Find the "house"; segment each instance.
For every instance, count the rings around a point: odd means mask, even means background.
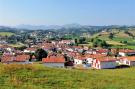
[[[124,49],[120,49],[122,50],[119,50],[119,55],[122,56],[128,56],[126,55],[130,56],[135,55],[135,50]]]
[[[63,55],[55,54],[57,55],[50,55],[46,58],[43,58],[42,63],[43,61],[43,65],[50,67],[55,67],[62,68],[66,67],[64,66],[65,62],[65,59]]]
[[[31,59],[31,62],[36,62],[37,60],[35,56],[33,55]]]
[[[94,59],[96,58],[103,57],[106,55],[104,54],[90,54],[88,53],[84,55],[81,55],[76,53],[76,55],[74,57],[74,65],[84,65],[86,67],[91,67]]]
[[[32,48],[28,48],[24,49],[24,53],[36,53],[34,52],[38,49],[34,47],[30,47]]]
[[[120,64],[128,65],[131,66],[135,66],[135,56],[130,56],[126,57],[121,57],[120,60]]]
[[[84,56],[76,56],[74,59],[74,65],[84,64],[82,63],[85,62],[86,58],[85,56]]]
[[[29,64],[30,62],[29,63],[30,56],[25,54],[21,54],[23,55],[17,55],[13,61],[14,63],[21,64]]]
[[[15,57],[12,55],[5,55],[0,58],[2,63],[8,64],[13,63],[13,60],[15,60]]]
[[[99,57],[101,58],[97,58],[93,60],[92,67],[96,69],[106,69],[115,68],[117,66],[116,59],[111,57]]]
[[[58,42],[61,44],[74,44],[76,42],[73,40],[63,40]]]
[[[88,58],[90,57],[86,58],[85,62],[87,67],[91,67],[93,62],[93,58]]]
[[[7,64],[15,63],[18,64],[29,64],[29,57],[30,59],[29,55],[21,54],[23,55],[16,55],[18,56],[10,55],[6,55],[1,57],[1,62]]]
[[[77,65],[83,65],[85,67],[91,67],[91,66],[93,59],[93,58],[86,55],[76,55],[74,58],[74,63],[75,67]]]
[[[98,49],[96,52],[99,54],[107,54],[108,50],[106,49]]]
[[[96,49],[90,49],[86,51],[86,53],[91,54],[97,54],[97,53]]]

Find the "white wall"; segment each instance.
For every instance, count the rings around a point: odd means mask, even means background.
[[[124,56],[126,56],[124,52],[119,52],[119,55]]]
[[[76,59],[74,59],[74,64],[82,64],[82,60]]]
[[[130,61],[130,66],[135,66],[135,61]]]
[[[44,63],[42,64],[48,67],[53,67],[64,68],[64,63]]]
[[[93,58],[88,58],[86,59],[88,64],[91,64],[93,62]]]
[[[121,60],[120,59],[120,63],[126,65],[130,65],[130,61],[129,61],[125,59]]]
[[[100,65],[101,69],[108,68],[114,68],[118,65],[117,64],[116,62],[100,62],[101,67]]]

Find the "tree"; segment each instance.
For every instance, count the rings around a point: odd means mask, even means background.
[[[70,57],[66,54],[64,54],[64,57],[66,62],[69,61],[70,61]]]
[[[87,43],[85,41],[87,40],[83,37],[79,39],[79,43],[82,44]]]
[[[29,61],[32,61],[32,56],[33,58],[34,53],[30,53],[29,56],[30,56]]]
[[[86,50],[83,49],[81,53],[81,55],[85,55]]]
[[[113,39],[114,35],[113,33],[110,33],[109,36],[110,39]]]
[[[125,44],[129,43],[125,40],[122,42]]]
[[[75,43],[78,47],[78,39],[76,37],[75,42]]]
[[[108,56],[112,56],[111,48],[108,48],[107,55]]]
[[[93,47],[99,47],[97,46],[102,47],[108,47],[108,43],[107,45],[106,41],[99,39],[94,39],[93,42]]]
[[[119,48],[117,48],[114,54],[116,58],[117,57],[119,56]]]
[[[45,50],[41,49],[37,49],[35,53],[35,54],[37,61],[42,61],[42,58],[46,58],[48,54]]]

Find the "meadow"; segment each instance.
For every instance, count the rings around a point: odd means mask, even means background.
[[[0,36],[9,36],[16,35],[14,33],[10,32],[0,32]]]
[[[81,69],[83,70],[73,69],[66,69],[52,68],[48,68],[44,66],[37,64],[22,65],[12,64],[7,65],[3,64],[0,64],[0,89],[135,89],[134,83],[135,81],[135,68],[133,67],[125,69],[113,69],[97,70],[87,69],[88,70]]]
[[[126,31],[122,30],[117,30],[113,29],[109,32],[100,32],[93,35],[92,38],[97,38],[103,40],[104,40],[108,43],[107,44],[111,45],[111,48],[122,48],[135,49],[135,39],[130,35],[124,32]],[[134,35],[135,31],[133,30],[128,30],[128,32],[134,36],[135,36],[135,33]],[[112,33],[114,34],[112,39],[109,38],[109,34]]]

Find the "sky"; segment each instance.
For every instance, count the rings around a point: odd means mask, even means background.
[[[17,25],[21,24],[40,25],[60,25],[76,23],[84,25],[135,25],[135,0],[0,0],[0,25],[16,26]]]

